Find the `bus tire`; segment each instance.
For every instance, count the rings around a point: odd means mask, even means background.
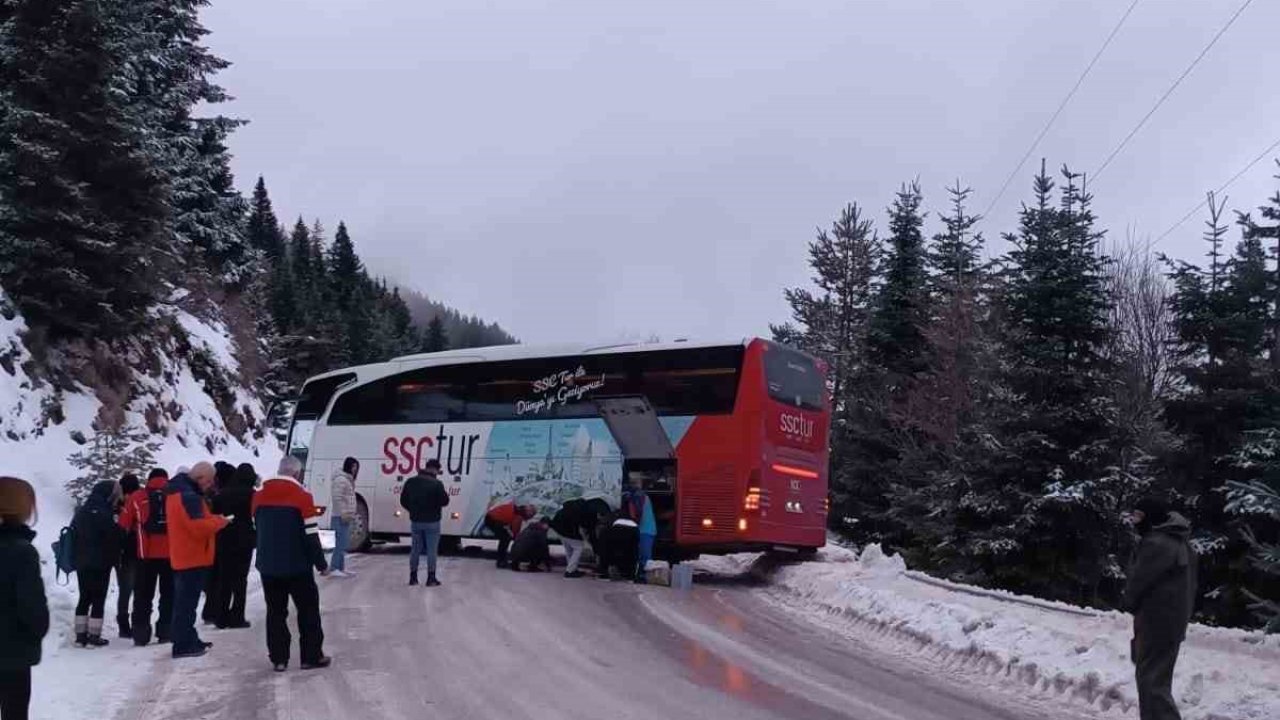
[[[461,553],[462,547],[462,537],[451,535],[449,536],[441,536],[439,542],[439,554],[456,555]]]
[[[357,510],[356,519],[352,524],[349,542],[350,550],[354,552],[367,552],[372,544],[369,520],[369,511],[365,500],[357,496]]]

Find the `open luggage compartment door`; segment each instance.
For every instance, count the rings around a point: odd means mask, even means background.
[[[656,413],[645,396],[618,396],[597,398],[595,402],[625,460],[675,460],[675,450],[660,422]]]

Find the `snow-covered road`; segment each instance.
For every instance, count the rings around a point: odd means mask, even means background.
[[[733,582],[700,587],[689,593],[587,579],[568,581],[557,573],[530,575],[495,570],[491,560],[468,556],[441,558],[442,588],[406,587],[407,557],[396,549],[351,558],[357,578],[321,580],[327,652],[335,658],[331,669],[312,671],[271,672],[266,659],[260,595],[251,598],[253,630],[203,632],[215,645],[208,657],[175,663],[157,649],[108,648],[95,672],[119,672],[127,685],[108,717],[148,720],[163,718],[471,718],[736,718],[855,718],[862,720],[957,720],[1077,717],[1067,711],[1029,705],[1009,706],[1009,699],[974,694],[777,609]],[[66,651],[37,671],[54,674],[66,662],[87,673],[90,651]]]

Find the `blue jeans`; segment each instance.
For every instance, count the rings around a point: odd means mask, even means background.
[[[174,655],[194,651],[203,646],[195,626],[199,599],[204,589],[208,568],[173,571],[174,594],[173,603],[173,616],[170,629],[172,642],[172,651]]]
[[[438,549],[438,545],[441,533],[441,522],[411,522],[411,531],[412,547],[410,557],[410,565],[411,573],[416,574],[418,570],[420,555],[425,551],[427,558],[427,566],[428,574],[433,577],[436,573]]]
[[[351,523],[341,518],[334,516],[331,521],[335,542],[330,562],[330,569],[345,571],[345,554],[350,541]]]
[[[652,559],[655,540],[655,535],[649,534],[639,534],[637,562],[637,575],[644,575],[648,562]]]

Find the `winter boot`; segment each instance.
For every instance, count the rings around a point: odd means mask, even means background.
[[[434,573],[429,573],[425,586],[432,587],[440,586],[441,584]]]
[[[88,616],[75,616],[74,620],[75,642],[76,647],[87,647],[88,643]]]
[[[131,640],[133,639],[133,631],[128,617],[118,618],[117,622],[119,633],[119,638]]]
[[[103,618],[90,618],[88,621],[88,631],[86,641],[87,647],[95,648],[107,646],[109,641],[101,637],[102,633],[103,622]]]
[[[419,584],[418,575],[416,571],[411,571],[409,582],[408,584],[411,586],[416,586]]]

